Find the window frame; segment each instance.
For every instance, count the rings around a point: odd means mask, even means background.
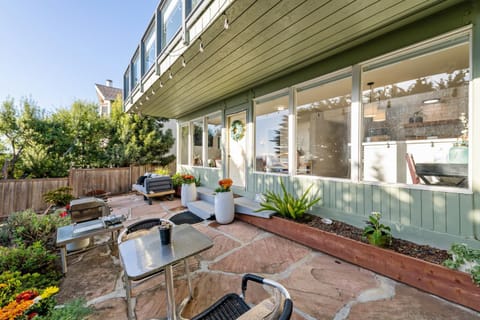
[[[142,60],[143,67],[143,76],[149,72],[155,65],[155,61],[157,56],[157,44],[156,46],[157,37],[156,32],[157,34],[155,18],[153,19],[150,24],[145,35],[142,40],[142,45],[144,54],[143,55],[143,62]],[[147,65],[147,60],[149,57],[148,53],[153,49],[153,59],[150,63],[150,65]]]

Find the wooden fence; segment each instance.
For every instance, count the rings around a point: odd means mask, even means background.
[[[0,219],[4,219],[13,212],[24,210],[30,208],[38,212],[45,210],[49,205],[43,201],[43,194],[52,190],[65,186],[69,186],[73,189],[72,193],[76,198],[85,196],[90,192],[94,192],[100,190],[108,193],[112,195],[126,193],[130,192],[132,184],[136,182],[138,178],[146,172],[153,172],[157,166],[149,165],[116,168],[76,169],[71,169],[68,178],[26,179],[18,179],[0,180],[0,192],[1,196],[0,205]],[[175,172],[175,166],[169,167],[171,174]]]
[[[13,212],[24,210],[30,208],[39,211],[46,209],[47,205],[43,199],[43,194],[49,191],[68,185],[68,178],[48,178],[46,179],[16,179],[0,180],[0,192],[1,196],[0,205],[0,219],[6,218]]]

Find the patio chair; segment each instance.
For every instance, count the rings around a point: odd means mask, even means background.
[[[119,234],[117,240],[119,246],[121,243],[142,235],[149,232],[149,229],[161,225],[162,221],[166,221],[173,225],[176,225],[171,221],[166,219],[156,218],[149,218],[134,223],[123,229]],[[127,284],[127,280],[125,276],[123,277],[126,294],[127,304],[128,319],[134,319],[134,312],[132,308],[131,302],[133,286],[131,284]],[[186,275],[189,292],[189,299],[193,298],[193,293],[190,274],[188,265],[187,260],[183,260],[184,266],[184,271]],[[140,284],[153,277],[157,276],[158,274],[150,276],[135,282],[136,285]],[[123,268],[122,262],[121,262]]]
[[[276,319],[283,320],[290,319],[293,308],[293,304],[289,294],[285,287],[274,281],[252,274],[245,274],[242,279],[241,289],[243,294],[229,293],[221,298],[211,306],[196,316],[191,320],[236,320],[234,319],[245,320]],[[245,295],[247,287],[247,282],[250,280],[274,288],[273,298],[267,299],[254,307],[250,307],[245,301]]]

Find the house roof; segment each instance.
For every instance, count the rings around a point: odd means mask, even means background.
[[[117,97],[117,96],[122,94],[122,89],[108,86],[99,84],[95,84],[96,90],[97,90],[97,94],[102,102],[107,101],[114,101]]]

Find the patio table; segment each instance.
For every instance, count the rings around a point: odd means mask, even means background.
[[[167,296],[167,315],[168,319],[178,319],[182,308],[191,297],[187,297],[182,303],[178,311],[175,303],[175,299],[173,281],[173,270],[172,265],[208,249],[212,247],[213,243],[211,239],[188,224],[185,224],[172,227],[172,239],[170,244],[166,245],[161,244],[160,237],[158,229],[154,228],[148,233],[133,239],[122,242],[119,246],[119,254],[123,264],[126,278],[126,290],[131,290],[131,281],[141,280],[158,273],[164,270]],[[128,315],[129,319],[134,315],[129,311]]]
[[[62,265],[62,271],[65,275],[67,272],[67,250],[66,248],[67,244],[89,238],[98,235],[102,235],[106,233],[111,233],[111,241],[115,247],[119,230],[123,228],[123,224],[121,223],[108,226],[104,226],[100,220],[94,220],[81,223],[71,224],[57,229],[56,246],[60,248],[61,261]],[[95,246],[89,244],[88,249],[94,248]],[[72,253],[78,253],[83,251],[73,251]],[[99,224],[99,227],[95,227],[95,224]]]

